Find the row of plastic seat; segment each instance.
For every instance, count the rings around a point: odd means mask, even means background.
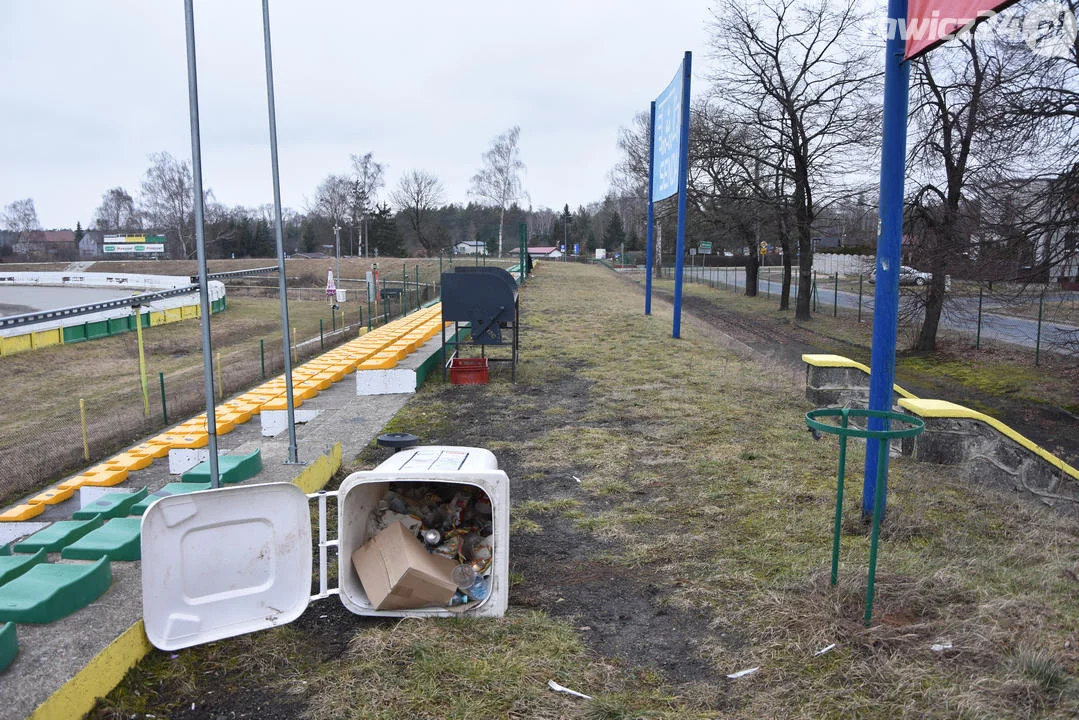
[[[357,369],[390,369],[442,329],[440,305],[435,304],[372,331],[293,369],[293,400],[296,407]],[[167,456],[171,449],[197,449],[208,445],[207,417],[203,413],[76,475],[0,514],[0,522],[30,520],[44,512],[45,507],[69,500],[80,487],[111,487],[124,482],[132,472],[148,467],[154,459]],[[287,408],[285,377],[281,375],[215,408],[216,435],[225,435],[263,410],[278,410]]]

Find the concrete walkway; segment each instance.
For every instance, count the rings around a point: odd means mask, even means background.
[[[56,718],[66,720],[79,717],[90,709],[87,703],[110,692],[132,663],[150,648],[141,627],[141,562],[112,562],[113,583],[104,595],[87,607],[49,625],[18,625],[19,653],[9,668],[0,674],[0,720],[12,720]],[[303,404],[302,410],[319,410],[317,417],[297,427],[298,459],[308,467],[320,459],[334,456],[338,444],[344,466],[380,434],[389,420],[410,400],[411,394],[357,396],[355,374],[351,374]],[[219,450],[238,455],[261,449],[263,470],[247,483],[292,482],[306,467],[287,464],[289,440],[287,430],[276,437],[263,437],[258,416],[218,439]],[[180,477],[168,474],[168,457],[155,460],[151,466],[133,473],[119,487],[132,490],[147,486],[151,492]],[[437,336],[400,362],[397,367],[416,369],[442,346]],[[77,495],[34,520],[63,520],[80,507]],[[327,478],[337,468],[322,460],[318,467]]]

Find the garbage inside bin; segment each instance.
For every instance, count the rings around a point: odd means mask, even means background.
[[[244,485],[160,498],[147,508],[141,524],[143,620],[148,639],[157,649],[175,650],[288,623],[300,616],[311,600],[337,594],[345,608],[361,616],[448,617],[466,613],[474,617],[502,617],[508,605],[509,482],[490,450],[465,447],[414,447],[397,452],[373,470],[349,474],[338,491],[308,495],[291,483]],[[375,548],[391,526],[409,542],[392,563],[438,567],[422,581],[440,586],[420,607],[390,606],[374,584],[363,582],[352,557],[375,537]],[[326,503],[337,496],[337,539],[327,537]],[[335,547],[338,553],[338,588],[330,588],[327,555]],[[318,503],[318,555],[312,541],[312,499]],[[469,585],[451,574],[464,564],[476,574]],[[430,529],[438,532],[438,539],[426,547],[419,536]],[[317,567],[319,594],[311,595],[312,565]],[[428,557],[420,564],[417,552]]]
[[[400,609],[447,605],[458,589],[450,575],[458,565],[454,560],[428,551],[420,541],[399,521],[395,521],[352,554],[353,565],[372,605],[375,610]]]
[[[429,607],[440,605],[460,605],[483,601],[488,597],[489,579],[493,554],[493,529],[492,504],[486,493],[474,486],[455,483],[405,483],[391,483],[371,515],[372,525],[378,533],[353,554],[353,564],[370,602],[376,610]],[[469,579],[464,584],[450,576],[455,570]],[[444,586],[450,588],[449,595],[443,597]]]

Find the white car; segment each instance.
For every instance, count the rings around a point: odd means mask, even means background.
[[[899,284],[923,286],[927,284],[932,278],[931,273],[923,272],[908,266],[901,266],[899,270]],[[875,283],[875,269],[869,272],[868,279],[869,283]]]

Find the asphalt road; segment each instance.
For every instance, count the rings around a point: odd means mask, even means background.
[[[1037,320],[994,313],[991,308],[983,304],[981,322],[981,338],[1032,348],[1040,345],[1040,349],[1071,355],[1079,353],[1079,327],[1059,323],[1042,322],[1039,335],[1039,324]],[[941,328],[975,335],[978,331],[978,302],[976,298],[957,298],[947,297],[941,319]],[[744,287],[744,272],[739,269],[711,268],[686,268],[687,278],[692,276],[695,282],[711,282],[717,286]],[[836,305],[845,309],[857,309],[859,305],[859,294],[841,290],[837,292],[826,284],[818,283],[819,312],[827,313]],[[864,320],[871,320],[874,312],[874,286],[867,284],[860,300]],[[778,295],[782,287],[780,282],[761,278],[759,293]],[[901,290],[900,303],[911,302],[904,286]],[[792,286],[792,297],[797,290]]]

